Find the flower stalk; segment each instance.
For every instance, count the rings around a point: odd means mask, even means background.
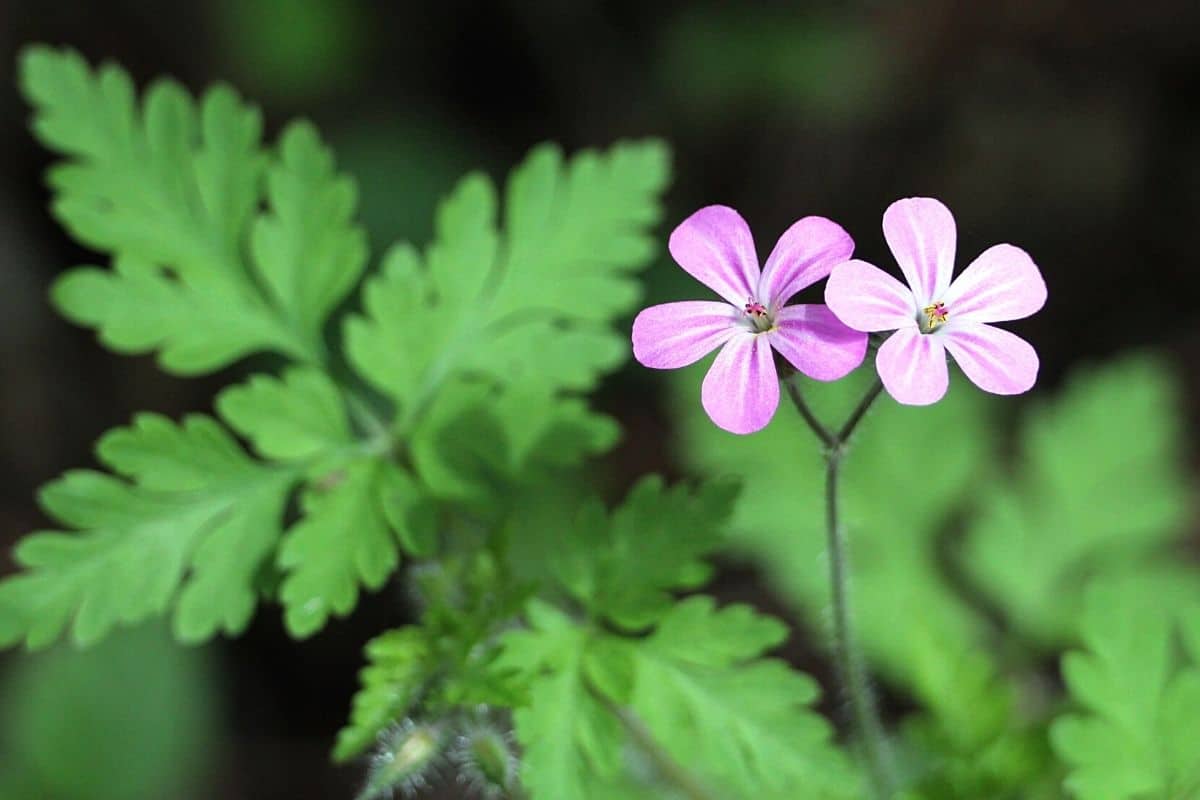
[[[835,665],[841,689],[851,710],[854,731],[863,749],[876,795],[881,800],[888,800],[895,795],[896,784],[890,747],[880,719],[865,663],[855,635],[849,585],[849,571],[845,531],[841,523],[839,498],[840,470],[847,443],[871,406],[883,390],[883,385],[878,379],[873,383],[844,423],[836,432],[821,423],[809,407],[792,379],[784,381],[788,393],[798,411],[825,448],[826,472],[825,496],[827,545],[829,557]]]

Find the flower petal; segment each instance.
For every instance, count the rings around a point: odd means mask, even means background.
[[[967,377],[979,388],[992,393],[1006,395],[1019,394],[1028,391],[1035,384],[1039,368],[1039,361],[1036,351],[1029,343],[1009,331],[976,322],[960,321],[949,322],[940,334],[946,348]]]
[[[851,260],[835,267],[826,285],[825,298],[829,307],[843,323],[856,330],[872,332],[916,326],[918,307],[913,292],[891,276],[871,264],[858,260]]]
[[[951,282],[956,249],[956,225],[950,210],[938,200],[930,198],[907,198],[895,202],[884,212],[883,231],[888,244],[921,307],[940,299]]]
[[[759,266],[752,235],[744,219],[733,208],[715,205],[700,209],[685,220],[671,233],[668,246],[671,255],[683,269],[727,300],[740,308],[750,298],[759,280]]]
[[[968,320],[982,323],[1015,320],[1030,316],[1044,305],[1047,295],[1045,282],[1037,266],[1024,250],[1009,244],[1000,244],[985,250],[955,279],[945,294],[944,300],[952,320]]]
[[[948,370],[941,336],[921,334],[917,327],[898,329],[881,345],[876,358],[876,364],[879,375],[889,394],[900,403],[908,405],[926,405],[936,402],[944,396],[948,386]]]
[[[739,311],[726,303],[713,301],[683,301],[652,306],[641,311],[634,320],[632,332],[633,351],[636,358],[644,366],[661,369],[678,368],[695,362],[725,342],[739,330],[736,322]]]
[[[757,288],[756,299],[778,310],[799,291],[828,276],[833,267],[848,260],[854,249],[854,242],[847,232],[838,224],[824,217],[810,216],[796,221],[780,238],[768,258]]]
[[[740,332],[729,340],[715,359],[702,384],[702,406],[716,425],[732,433],[747,434],[760,430],[769,423],[778,406],[779,398],[779,386],[771,348],[766,336],[746,332]]]
[[[772,346],[800,372],[816,380],[831,381],[843,377],[861,364],[865,356],[868,338],[866,333],[853,330],[841,322],[827,306],[818,304],[801,304],[782,308],[776,316],[777,328],[768,334]]]

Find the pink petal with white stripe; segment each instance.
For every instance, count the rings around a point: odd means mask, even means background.
[[[767,334],[773,347],[800,372],[816,380],[831,381],[843,377],[860,365],[865,356],[868,338],[866,333],[853,330],[841,322],[827,306],[818,304],[800,304],[782,308],[775,317],[776,329]]]
[[[736,321],[740,311],[725,303],[713,301],[683,301],[652,306],[639,313],[633,322],[632,341],[635,358],[644,366],[661,369],[668,369],[686,366],[700,359],[728,340],[738,329]]]
[[[1046,301],[1047,291],[1043,277],[1031,258],[1024,250],[1009,244],[1000,244],[987,249],[968,266],[953,282],[943,298],[952,320],[983,322],[1009,321],[1027,317],[1040,310]]]
[[[671,234],[667,247],[675,261],[687,272],[739,308],[747,302],[758,283],[760,271],[753,239],[747,223],[733,208],[715,205],[700,209],[682,222]]]
[[[934,403],[943,397],[948,387],[948,371],[944,349],[940,335],[924,335],[915,327],[898,329],[881,346],[876,357],[877,371],[888,393],[900,403],[908,405],[926,405]]]
[[[779,403],[779,387],[771,347],[766,336],[739,331],[721,350],[704,379],[702,386],[702,405],[715,424],[727,431],[738,434],[747,434],[760,430],[770,422]]]
[[[853,252],[854,242],[847,232],[838,224],[824,217],[810,216],[796,221],[780,238],[768,258],[758,285],[756,297],[763,303],[779,308],[801,290],[826,277],[835,266],[846,261]]]
[[[826,303],[843,323],[856,330],[872,332],[916,326],[918,307],[912,291],[890,275],[870,264],[859,260],[851,260],[835,267],[829,277],[825,291]]]
[[[947,207],[938,200],[930,198],[906,198],[892,203],[884,213],[883,228],[885,238],[921,308],[940,298],[950,285],[956,250],[956,226],[953,216]]]
[[[1024,393],[1035,385],[1039,367],[1039,359],[1033,347],[1021,338],[1008,331],[978,322],[951,321],[941,334],[945,346],[965,375],[981,389],[995,394],[1010,395]]]

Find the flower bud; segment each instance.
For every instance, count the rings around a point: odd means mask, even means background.
[[[456,768],[459,782],[474,790],[482,800],[498,800],[509,796],[517,782],[518,759],[514,749],[510,733],[489,722],[475,722],[461,732],[450,752],[450,757]]]
[[[406,720],[381,733],[379,746],[371,761],[366,785],[356,800],[378,800],[395,796],[412,797],[419,791],[428,786],[439,764],[444,746],[445,734],[438,723],[422,723]]]

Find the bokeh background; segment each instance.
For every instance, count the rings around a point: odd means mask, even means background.
[[[72,243],[49,216],[42,173],[51,160],[26,131],[28,111],[15,88],[15,55],[25,42],[73,45],[90,60],[116,59],[140,82],[169,73],[195,91],[223,79],[262,105],[270,135],[295,115],[312,117],[360,185],[362,214],[376,252],[395,238],[427,239],[433,206],[460,173],[479,167],[499,177],[533,144],[550,138],[570,150],[630,136],[660,135],[674,146],[676,174],[663,231],[702,204],[734,205],[750,220],[764,255],[778,233],[799,216],[816,212],[836,219],[855,235],[861,258],[890,263],[880,231],[881,210],[899,196],[933,195],[947,202],[958,218],[960,261],[1001,240],[1021,245],[1035,256],[1050,286],[1050,302],[1019,331],[1038,346],[1043,366],[1038,392],[1052,392],[1072,366],[1143,346],[1164,353],[1183,375],[1190,439],[1200,420],[1200,4],[1183,2],[1103,3],[1057,0],[778,3],[517,1],[412,3],[339,0],[231,0],[174,4],[138,0],[3,0],[0,20],[0,553],[45,522],[33,500],[37,487],[66,469],[91,463],[92,441],[142,408],[173,415],[208,408],[214,391],[238,373],[188,381],[164,376],[149,359],[104,353],[90,334],[56,317],[46,299],[47,286],[64,268],[98,259]],[[393,585],[310,642],[288,641],[275,609],[261,610],[246,637],[184,651],[154,628],[128,632],[87,653],[0,654],[0,800],[259,800],[351,797],[362,771],[331,766],[326,754],[353,692],[362,641],[408,614],[402,588]],[[597,402],[627,426],[625,441],[604,469],[618,489],[645,471],[683,472],[669,457],[672,411],[661,376],[630,368],[608,381]],[[778,604],[751,569],[729,567],[718,578],[718,592],[774,609]],[[694,290],[665,259],[647,274],[651,299],[686,298]],[[822,662],[800,646],[788,654],[820,674]]]

